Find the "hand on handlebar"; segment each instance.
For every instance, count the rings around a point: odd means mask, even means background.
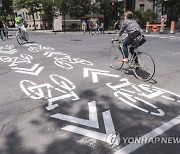
[[[112,39],[112,42],[116,41],[121,42],[123,39],[119,37],[118,37],[114,39]]]

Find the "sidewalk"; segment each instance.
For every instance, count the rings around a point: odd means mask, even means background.
[[[82,33],[83,35],[83,31],[67,31],[63,32],[65,31],[60,31],[46,30],[27,30],[33,32],[37,33],[35,32],[40,33],[50,33],[48,34],[52,33],[57,34],[57,33],[70,34],[78,34]],[[160,35],[175,35],[180,36],[180,29],[176,29],[178,30],[175,30],[175,34],[169,34],[169,30],[168,29],[166,34],[160,34],[159,32],[155,32],[145,33],[145,30],[143,30],[144,34],[155,35],[159,34]],[[115,31],[113,30],[108,30],[103,34],[115,34]],[[10,28],[7,30],[12,31],[17,31],[17,28]]]

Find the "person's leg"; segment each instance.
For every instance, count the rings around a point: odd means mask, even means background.
[[[123,52],[125,57],[122,61],[126,63],[128,62],[128,46],[131,45],[133,40],[132,40],[127,37],[127,38],[123,43]]]

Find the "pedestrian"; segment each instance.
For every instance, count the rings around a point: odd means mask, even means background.
[[[98,32],[99,34],[99,24],[98,20],[95,24],[95,36]]]
[[[3,21],[4,31],[4,32],[6,35],[8,39],[8,25],[6,21]]]
[[[120,22],[118,21],[116,21],[114,25],[115,34],[116,32],[117,34],[120,29]]]
[[[87,29],[87,24],[85,20],[84,22],[83,20],[82,25],[83,34],[85,34],[85,33]]]
[[[102,21],[100,25],[100,30],[101,34],[104,34],[104,23]]]
[[[93,23],[91,19],[89,22],[89,34],[92,34],[93,27]]]
[[[2,40],[3,38],[2,36],[1,33],[2,35],[1,31],[3,31],[4,27],[4,25],[2,21],[0,19],[0,36]]]

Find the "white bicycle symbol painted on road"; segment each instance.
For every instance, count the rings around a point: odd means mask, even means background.
[[[27,46],[29,51],[34,52],[38,52],[43,50],[48,51],[54,51],[54,48],[50,47],[45,47],[39,44],[33,44],[35,43],[31,44],[26,44],[23,46]]]
[[[49,110],[53,109],[59,106],[58,104],[54,104],[52,103],[58,100],[62,100],[64,99],[71,98],[72,96],[72,100],[75,101],[80,99],[73,91],[76,87],[71,81],[61,76],[53,74],[54,75],[50,75],[50,78],[53,83],[56,86],[53,86],[53,85],[48,83],[40,84],[39,85],[33,82],[28,80],[24,80],[20,82],[20,86],[26,95],[33,99],[48,99],[48,105],[45,109]],[[57,92],[58,94],[58,96],[53,96],[53,92]]]
[[[20,63],[23,63],[30,64],[32,59],[34,58],[30,55],[26,54],[21,54],[20,57],[12,57],[4,56],[0,56],[0,60],[3,62],[8,63],[12,63],[8,66],[15,66]]]
[[[156,116],[163,116],[165,115],[164,111],[154,104],[150,103],[149,100],[159,97],[172,101],[176,102],[180,102],[180,96],[178,95],[163,89],[144,84],[136,85],[132,83],[129,82],[128,79],[124,78],[120,80],[121,83],[117,85],[112,85],[112,83],[107,83],[106,85],[115,91],[114,93],[115,97],[116,97],[122,102],[129,105],[130,106],[139,110],[146,113],[149,113]],[[150,107],[152,109],[146,109]],[[172,96],[175,97],[177,98],[172,98]],[[148,107],[143,107],[144,105]],[[156,113],[155,111],[156,109]]]
[[[86,60],[78,58],[71,58],[68,54],[68,56],[60,57],[62,58],[57,57],[54,57],[54,61],[55,59],[54,63],[58,66],[66,69],[73,69],[73,66],[70,64],[79,64],[88,65],[92,66],[94,64]]]

